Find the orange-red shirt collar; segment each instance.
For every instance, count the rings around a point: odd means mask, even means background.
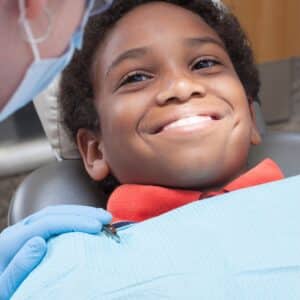
[[[112,213],[114,222],[119,221],[130,221],[134,222],[146,220],[146,219],[157,216],[168,211],[192,202],[228,192],[269,182],[282,179],[284,176],[278,165],[270,159],[266,159],[228,184],[223,188],[219,190],[210,192],[193,191],[167,188],[159,186],[144,185],[126,184],[119,186],[111,195],[108,201],[107,210]]]

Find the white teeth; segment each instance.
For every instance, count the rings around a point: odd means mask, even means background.
[[[198,124],[212,120],[212,117],[210,116],[194,116],[190,117],[186,117],[171,123],[166,126],[165,126],[163,130],[180,127],[192,125]]]

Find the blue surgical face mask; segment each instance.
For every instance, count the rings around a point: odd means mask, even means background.
[[[90,15],[100,13],[109,7],[114,0],[103,1],[105,0],[98,1],[92,0],[87,1],[87,8],[80,25],[72,36],[68,48],[62,56],[56,58],[44,59],[41,58],[37,45],[47,39],[52,27],[51,14],[47,11],[44,12],[48,19],[48,28],[46,33],[43,37],[35,38],[32,31],[30,24],[26,17],[25,0],[19,0],[20,18],[20,25],[24,28],[26,39],[30,45],[34,56],[34,60],[27,70],[22,81],[15,92],[0,113],[0,122],[2,121],[19,109],[27,104],[46,88],[51,82],[66,66],[70,61],[76,48],[80,49],[82,45],[83,33],[86,23]]]

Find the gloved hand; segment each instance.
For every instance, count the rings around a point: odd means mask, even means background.
[[[95,234],[100,232],[103,224],[109,224],[111,221],[111,215],[103,209],[85,206],[73,205],[61,205],[48,207],[26,218],[20,222],[3,230],[0,236],[0,300],[8,300],[19,286],[28,275],[40,262],[46,253],[47,249],[46,240],[56,235],[68,232],[73,232],[77,231],[86,233]]]

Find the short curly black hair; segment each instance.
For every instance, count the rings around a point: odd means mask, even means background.
[[[249,99],[257,99],[260,84],[258,74],[250,44],[236,17],[228,9],[216,4],[211,0],[119,0],[115,0],[110,9],[103,14],[90,18],[86,28],[82,50],[76,52],[70,64],[63,73],[60,87],[59,100],[63,121],[67,129],[76,140],[77,131],[81,128],[90,129],[96,131],[100,131],[100,122],[93,101],[94,97],[93,78],[92,68],[96,52],[100,45],[116,22],[120,19],[127,13],[139,5],[151,2],[165,2],[177,5],[193,12],[200,16],[219,36],[223,42]]]

